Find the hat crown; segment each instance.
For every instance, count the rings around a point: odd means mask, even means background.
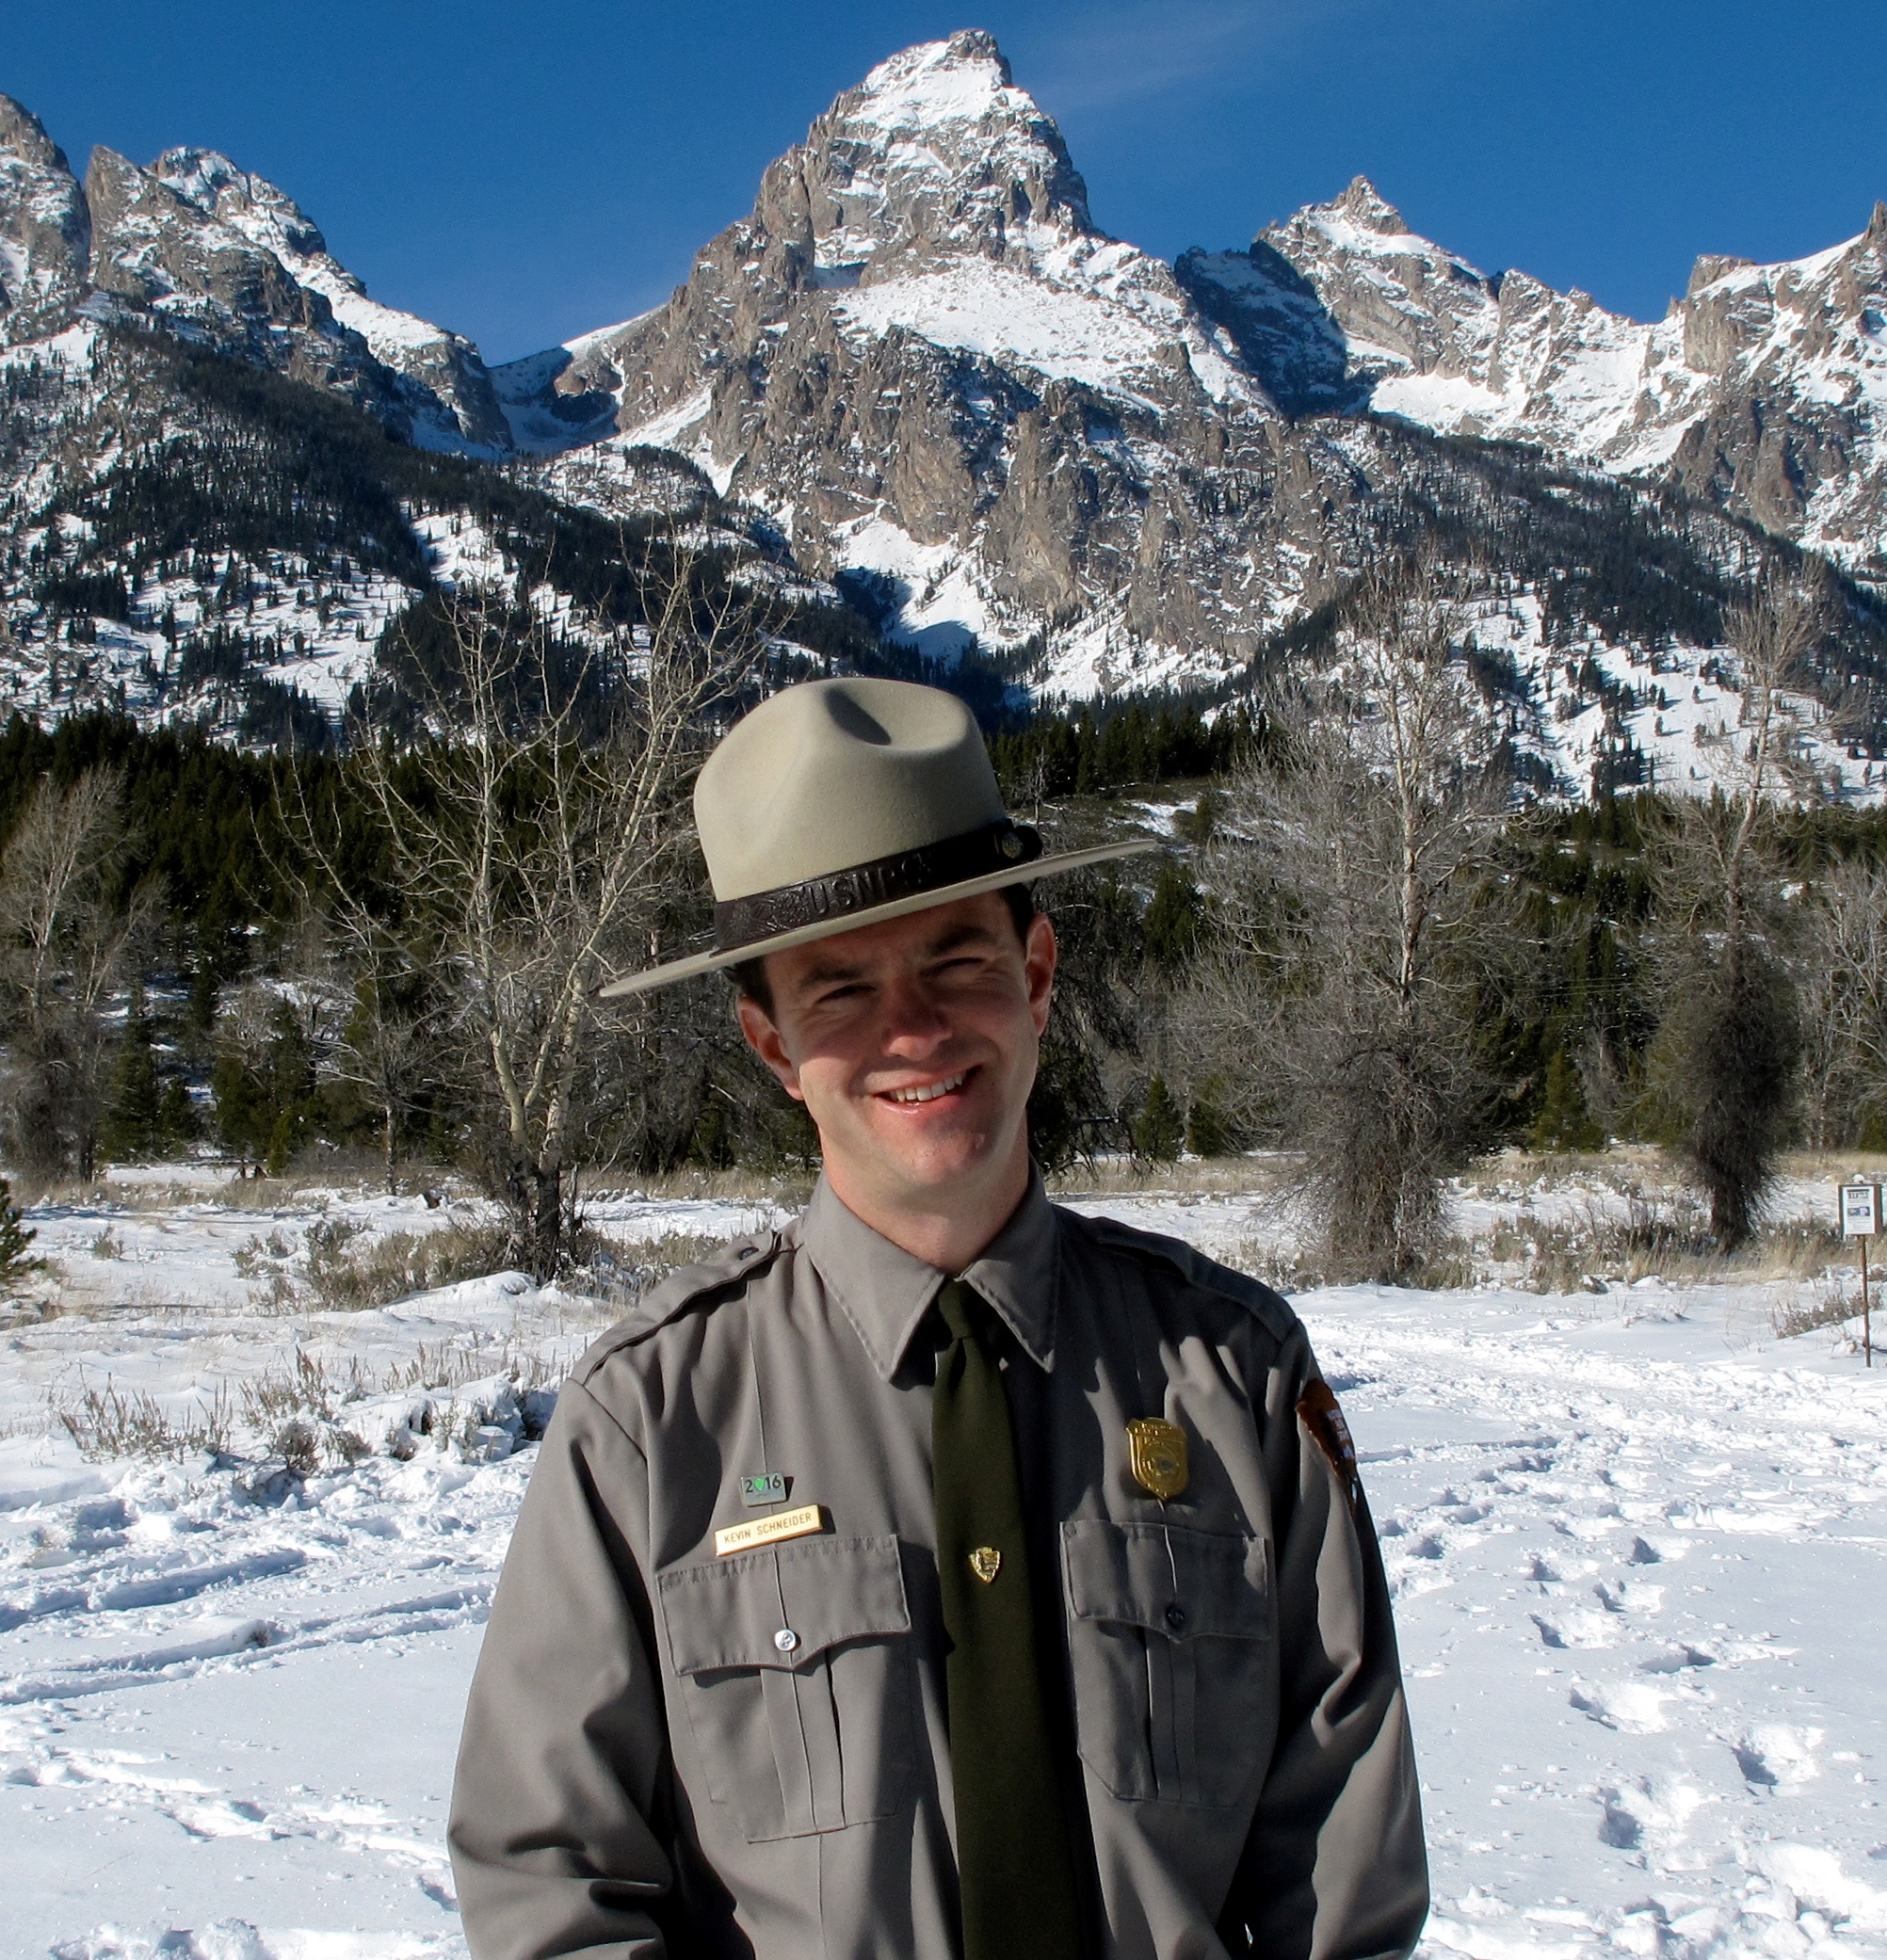
[[[976,720],[961,701],[939,689],[883,679],[847,678],[798,683],[770,698],[735,724],[700,771],[694,800],[698,829],[717,900],[723,903],[817,878],[963,835],[1007,818],[994,775]]]

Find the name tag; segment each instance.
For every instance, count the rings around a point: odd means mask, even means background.
[[[716,1554],[721,1556],[769,1544],[819,1533],[826,1529],[823,1508],[818,1505],[808,1505],[764,1519],[719,1529],[715,1534]]]

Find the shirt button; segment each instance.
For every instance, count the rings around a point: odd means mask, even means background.
[[[781,1628],[773,1637],[776,1649],[782,1654],[790,1654],[798,1648],[800,1643],[799,1635],[791,1628]]]
[[[1177,1605],[1170,1605],[1166,1609],[1165,1617],[1169,1628],[1176,1631],[1185,1628],[1186,1617],[1185,1612]]]

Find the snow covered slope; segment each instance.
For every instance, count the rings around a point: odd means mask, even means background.
[[[97,1276],[93,1310],[11,1330],[0,1426],[0,1951],[76,1960],[463,1960],[443,1826],[458,1724],[485,1615],[554,1382],[600,1320],[598,1306],[497,1275],[364,1313],[288,1315],[247,1301],[229,1256],[246,1235],[296,1234],[309,1217],[228,1210],[201,1192],[195,1203],[35,1218],[53,1250]],[[1391,1579],[1430,1842],[1436,1904],[1419,1960],[1877,1960],[1887,1952],[1887,1731],[1875,1634],[1887,1602],[1887,1408],[1842,1328],[1778,1341],[1767,1324],[1788,1283],[1674,1286],[1654,1278],[1602,1294],[1328,1289],[1296,1302],[1354,1430]],[[82,1459],[49,1410],[99,1390],[201,1421],[220,1384],[242,1461]],[[1225,1255],[1289,1234],[1263,1196],[1149,1194],[1080,1203]],[[243,1421],[298,1379],[366,1449],[296,1477]],[[766,1221],[724,1205],[623,1201],[598,1222],[621,1237],[731,1233]],[[380,1229],[415,1224],[414,1210],[334,1191],[327,1211]],[[1504,1213],[1521,1223],[1556,1200],[1524,1192]],[[120,1252],[89,1250],[107,1226]]]
[[[1247,252],[1187,252],[1177,266],[1182,282],[1234,338],[1280,399],[1298,414],[1369,408],[1436,430],[1537,443],[1556,458],[1631,474],[1669,476],[1694,492],[1860,569],[1887,574],[1887,202],[1861,235],[1803,260],[1762,267],[1721,256],[1699,259],[1685,296],[1654,326],[1613,314],[1578,291],[1561,294],[1519,271],[1489,276],[1421,235],[1361,177],[1337,199],[1265,231]]]

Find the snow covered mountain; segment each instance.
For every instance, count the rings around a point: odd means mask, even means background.
[[[1879,795],[1873,759],[1887,749],[1887,460],[1881,452],[1887,211],[1848,245],[1782,267],[1706,259],[1669,319],[1648,327],[1516,273],[1489,276],[1420,236],[1363,180],[1234,252],[1188,251],[1172,267],[1100,230],[1061,135],[985,33],[966,32],[894,56],[845,94],[764,174],[751,214],[709,242],[664,306],[492,371],[463,337],[373,301],[287,194],[211,151],[170,149],[147,169],[100,150],[82,185],[35,119],[0,98],[0,697],[42,715],[105,699],[141,715],[192,715],[212,685],[251,736],[332,712],[371,666],[384,626],[441,579],[535,583],[552,530],[664,512],[760,542],[779,576],[855,609],[842,637],[884,635],[947,657],[976,643],[1009,684],[1073,699],[1173,684],[1237,690],[1258,664],[1312,657],[1350,573],[1375,546],[1420,543],[1477,607],[1476,657],[1532,779],[1558,790],[1709,778],[1702,755],[1737,718],[1719,613],[1773,533],[1824,552],[1848,574],[1840,636],[1826,649],[1814,768],[1841,794]],[[243,474],[257,432],[299,467],[330,472],[321,502]],[[332,422],[337,394],[395,440]],[[289,388],[264,398],[230,377],[260,368]]]
[[[508,427],[477,349],[461,336],[367,298],[363,283],[330,256],[320,231],[282,191],[214,152],[186,148],[168,150],[147,169],[103,147],[94,152],[83,186],[36,118],[12,100],[0,96],[0,344],[24,345],[71,327],[83,316],[153,328],[341,393],[418,445],[497,458],[513,446]]]
[[[1276,398],[1297,414],[1373,410],[1445,433],[1536,443],[1556,461],[1677,483],[1689,492],[1875,576],[1887,575],[1887,203],[1879,203],[1863,234],[1803,260],[1765,266],[1725,257],[1699,258],[1685,295],[1653,326],[1611,313],[1580,291],[1562,294],[1518,271],[1490,276],[1420,235],[1361,177],[1338,198],[1262,232],[1247,252],[1186,252],[1176,267],[1182,284],[1230,334]]]
[[[1058,130],[1013,77],[991,36],[968,31],[892,57],[845,95],[765,174],[752,214],[704,247],[687,281],[663,308],[529,364],[538,390],[521,405],[545,417],[574,402],[578,426],[607,409],[613,445],[668,444],[697,458],[723,490],[770,510],[810,569],[875,574],[899,631],[936,651],[960,645],[968,633],[1010,646],[1065,629],[1060,647],[1029,676],[1085,690],[1235,667],[1306,600],[1327,571],[1358,482],[1347,459],[1295,434],[1223,334],[1190,303],[1167,265],[1099,231]],[[523,375],[499,371],[500,392],[524,396]]]

